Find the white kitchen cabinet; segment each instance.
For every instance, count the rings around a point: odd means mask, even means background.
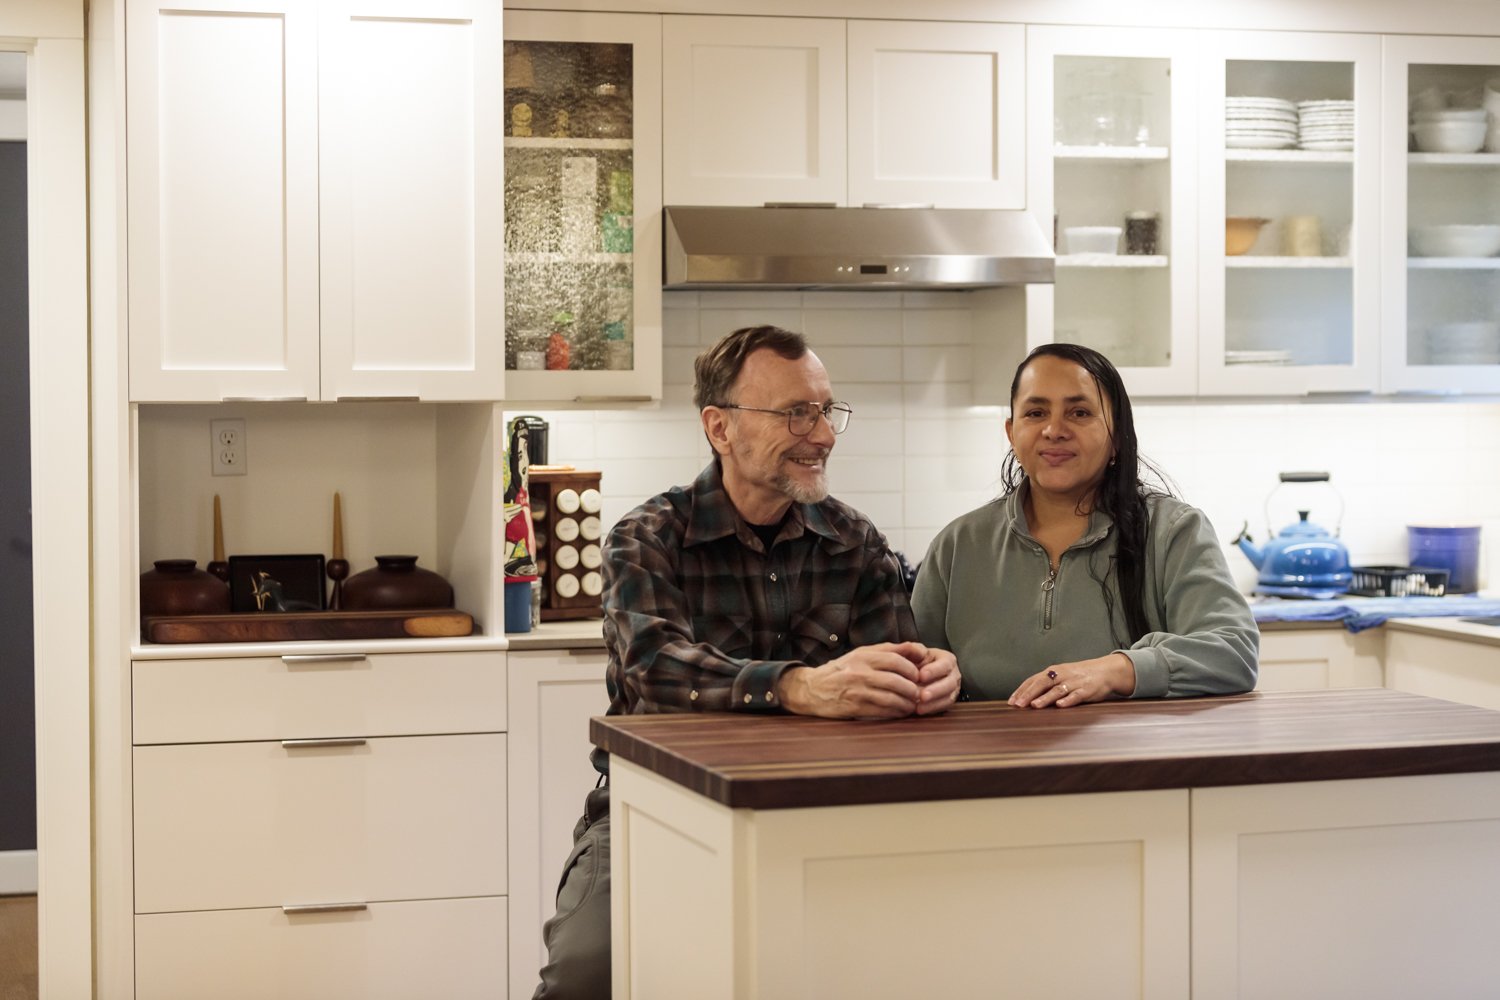
[[[506,678],[505,652],[477,650],[401,653],[345,643],[287,656],[137,658],[133,665],[132,827],[137,996],[401,996],[438,988],[443,996],[488,996],[504,990],[508,902]]]
[[[951,208],[1025,208],[1025,29],[1019,25],[850,20],[847,25],[847,136],[848,204],[930,204]]]
[[[1441,623],[1391,622],[1386,627],[1386,686],[1395,690],[1500,710],[1500,630],[1484,626],[1454,623],[1451,619]]]
[[[1500,76],[1500,39],[1411,35],[1383,38],[1383,90],[1382,237],[1383,257],[1382,310],[1384,317],[1381,389],[1389,392],[1500,393],[1500,256],[1424,256],[1408,243],[1410,231],[1418,227],[1457,224],[1500,224],[1500,142],[1488,137],[1480,150],[1471,152],[1421,152],[1409,138],[1410,108],[1482,107],[1485,83]],[[1489,134],[1500,140],[1491,123]]]
[[[565,861],[572,849],[574,826],[583,813],[585,798],[600,778],[590,761],[589,717],[606,713],[610,703],[605,684],[606,653],[601,646],[560,650],[513,650],[508,654],[511,718],[509,768],[510,825],[509,829],[511,996],[528,998],[537,986],[538,972],[547,959],[541,936],[542,924],[555,913],[556,891]]]
[[[491,276],[502,268],[500,4],[494,0],[447,0],[440,4],[295,0],[267,5],[130,3],[127,15],[130,399],[137,401],[217,401],[225,399],[399,397],[445,400],[502,398],[502,296]]]
[[[1385,686],[1385,630],[1378,628],[1352,633],[1340,625],[1334,627],[1270,629],[1261,631],[1257,691],[1293,691]]]
[[[409,1000],[414,997],[440,997],[444,1000],[488,1000],[501,995],[507,958],[502,943],[507,931],[506,902],[501,896],[376,903],[358,909],[288,913],[279,908],[145,914],[135,920],[136,962],[135,996],[156,1000],[266,1000]]]
[[[1495,980],[1492,939],[1500,872],[1493,859],[1495,839],[1500,835],[1500,776],[1492,772],[1193,789],[1191,806],[1192,997],[1477,997],[1492,992]],[[1414,955],[1443,955],[1441,960],[1413,961]]]
[[[1206,395],[1271,395],[1371,391],[1377,387],[1380,320],[1380,38],[1376,36],[1274,32],[1203,32],[1198,43],[1203,60],[1199,112],[1199,324],[1199,392]],[[1352,101],[1353,149],[1306,148],[1294,123],[1297,148],[1245,148],[1274,144],[1263,133],[1238,135],[1227,127],[1226,98],[1271,98],[1282,102],[1307,130],[1314,110],[1333,105],[1298,106],[1297,102]],[[1226,217],[1267,219],[1248,252],[1233,256],[1219,249],[1225,239]],[[1316,228],[1322,237],[1293,247],[1293,227]]]
[[[1127,29],[1034,27],[1028,28],[1028,206],[1044,229],[1058,234],[1056,284],[1027,286],[1027,343],[1078,342],[1101,351],[1117,365],[1133,395],[1193,395],[1197,389],[1197,148],[1195,35],[1182,31]],[[1063,234],[1072,227],[1119,226],[1118,254],[1071,253]],[[1145,213],[1143,237],[1129,246],[1125,231],[1130,213]],[[1154,248],[1144,237],[1144,229],[1155,227]]]
[[[317,9],[305,0],[273,0],[269,3],[214,2],[179,4],[141,0],[127,6],[127,115],[130,398],[134,400],[218,400],[227,396],[318,398],[319,392]]]
[[[505,359],[507,397],[513,402],[590,405],[657,400],[662,394],[661,211],[661,19],[654,15],[584,14],[513,10],[506,13],[505,133]]]
[[[946,207],[1021,208],[1024,204],[1024,29],[1018,25],[752,17],[667,16],[663,33],[665,202],[676,205],[754,205],[783,202],[847,205],[920,203]]]
[[[664,200],[671,205],[760,205],[767,202],[846,203],[845,23],[841,20],[805,18],[666,16],[663,21]]]

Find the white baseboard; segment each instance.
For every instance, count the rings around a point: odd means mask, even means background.
[[[34,894],[38,892],[38,854],[36,850],[0,851],[0,895],[11,895]]]

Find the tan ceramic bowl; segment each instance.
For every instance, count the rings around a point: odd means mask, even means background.
[[[1226,222],[1226,254],[1233,256],[1243,255],[1253,247],[1261,229],[1269,220],[1264,218],[1248,217],[1227,217]]]

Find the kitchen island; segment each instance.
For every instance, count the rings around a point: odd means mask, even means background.
[[[1389,691],[1372,689],[1090,705],[1065,711],[1020,711],[999,703],[963,705],[939,718],[860,723],[785,717],[645,716],[593,719],[592,740],[612,753],[615,996],[619,997],[878,997],[1006,995],[1036,997],[1476,996],[1492,993],[1500,977],[1491,938],[1500,917],[1500,713]]]

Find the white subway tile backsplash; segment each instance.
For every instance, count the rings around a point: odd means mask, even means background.
[[[870,493],[890,492],[899,497],[903,488],[899,458],[892,456],[881,457],[849,455],[837,450],[830,458],[828,464],[828,478],[831,490],[838,495],[850,492]]]
[[[877,291],[817,291],[805,293],[803,300],[803,307],[809,314],[819,310],[873,310],[877,309],[898,310],[902,307],[902,297],[900,292]],[[810,314],[807,321],[812,322],[813,318]]]
[[[821,309],[806,311],[803,331],[815,353],[822,359],[828,349],[840,346],[864,347],[902,344],[902,314],[895,310]]]
[[[699,312],[695,309],[664,310],[663,317],[663,346],[679,347],[700,345]]]
[[[596,454],[601,459],[630,458],[671,458],[692,455],[696,442],[702,438],[701,425],[696,421],[685,419],[645,421],[628,421],[616,419],[607,423],[601,422],[596,429]]]
[[[936,346],[932,347],[906,347],[902,349],[902,378],[908,382],[972,382],[973,351],[969,346]]]
[[[887,347],[830,347],[815,352],[828,370],[831,380],[837,386],[847,386],[851,383],[860,382],[888,383],[902,376],[902,348],[891,346]]]
[[[543,412],[551,424],[552,455],[558,459],[590,463],[603,471],[604,517],[609,524],[643,499],[694,478],[711,456],[691,401],[692,361],[702,349],[736,327],[771,322],[806,333],[829,372],[835,395],[852,403],[856,415],[829,459],[832,493],[867,513],[894,546],[918,562],[938,530],[953,518],[996,497],[1005,443],[1003,401],[974,398],[972,317],[963,293],[777,292],[705,292],[667,294],[664,400],[656,410]],[[1401,401],[1349,402],[1137,402],[1135,408],[1141,451],[1163,468],[1178,495],[1207,512],[1237,580],[1248,590],[1257,574],[1230,542],[1245,521],[1259,542],[1266,538],[1266,501],[1283,470],[1328,470],[1346,505],[1341,532],[1357,565],[1406,562],[1406,524],[1425,520],[1500,521],[1500,404],[1491,402]],[[1283,490],[1272,504],[1273,531],[1295,519],[1296,499]],[[1312,517],[1331,529],[1339,515],[1330,494],[1317,499]]]
[[[832,495],[866,515],[877,528],[887,525],[899,525],[903,518],[903,495],[898,492],[862,492],[834,489]]]
[[[973,314],[967,309],[935,309],[926,311],[908,311],[903,314],[902,340],[906,345],[917,346],[970,344],[973,340]]]

